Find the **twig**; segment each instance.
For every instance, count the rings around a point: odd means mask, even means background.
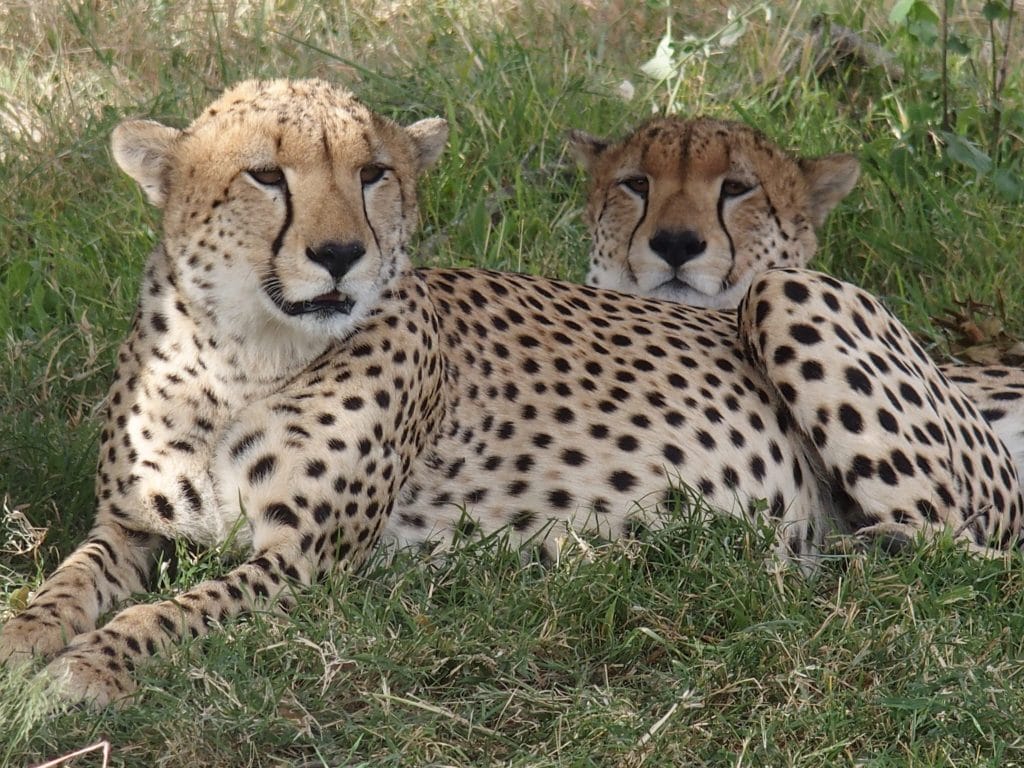
[[[505,739],[504,735],[494,730],[475,723],[446,708],[415,699],[403,697],[389,693],[377,695],[387,701],[402,704],[445,717],[469,729],[470,733],[476,731],[497,739]]]
[[[91,752],[98,750],[102,750],[102,768],[107,768],[109,761],[111,747],[109,742],[105,740],[92,745],[39,765],[35,768],[55,768],[63,763]]]

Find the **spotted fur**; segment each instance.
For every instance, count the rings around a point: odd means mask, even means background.
[[[239,613],[291,605],[305,586],[336,569],[357,567],[379,540],[443,549],[464,538],[502,531],[552,557],[551,531],[569,525],[609,537],[633,535],[638,526],[658,524],[661,503],[683,488],[723,513],[762,519],[776,528],[779,557],[808,565],[833,527],[910,533],[948,530],[978,547],[1007,545],[1019,534],[1020,498],[1007,457],[981,417],[953,391],[894,319],[869,295],[811,272],[771,273],[757,280],[736,324],[736,313],[700,309],[539,278],[477,270],[413,270],[404,249],[416,218],[415,177],[440,153],[447,127],[437,119],[401,127],[367,110],[346,92],[319,81],[246,82],[228,91],[183,132],[146,122],[126,122],[113,135],[114,158],[164,211],[163,238],[146,263],[134,326],[121,347],[101,438],[95,524],[89,535],[0,633],[0,660],[43,656],[65,696],[103,705],[131,694],[135,665],[184,637],[201,636]],[[248,552],[240,566],[165,601],[127,606],[97,629],[97,618],[146,587],[157,550],[172,537],[213,545],[231,537]],[[990,446],[999,483],[984,479],[988,467],[968,464],[970,440]],[[878,406],[880,393],[899,422],[894,432]]]
[[[818,250],[814,227],[820,227],[831,210],[850,192],[858,177],[858,163],[852,155],[838,154],[815,159],[793,158],[744,123],[700,118],[663,117],[649,121],[618,142],[595,138],[577,130],[570,133],[569,147],[589,171],[587,217],[592,243],[588,284],[695,306],[734,308],[757,275],[774,267],[806,267]],[[942,364],[938,368],[963,391],[984,416],[1013,455],[1020,480],[1024,484],[1024,371],[1013,367]]]

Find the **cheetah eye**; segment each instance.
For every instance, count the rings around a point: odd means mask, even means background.
[[[285,175],[282,169],[277,167],[269,167],[261,169],[251,169],[247,171],[248,175],[258,183],[262,185],[276,187],[285,184]]]
[[[645,199],[648,194],[650,186],[649,179],[645,176],[637,176],[624,179],[620,183],[632,192]]]
[[[380,165],[371,163],[361,168],[360,173],[360,181],[365,186],[369,186],[374,184],[381,180],[388,169]]]
[[[731,179],[727,179],[722,182],[720,192],[721,198],[730,198],[740,196],[750,191],[754,187],[741,181]]]

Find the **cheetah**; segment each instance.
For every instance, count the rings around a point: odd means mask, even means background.
[[[797,158],[785,152],[753,128],[741,122],[700,117],[689,119],[672,116],[652,119],[618,141],[601,139],[578,130],[569,132],[569,148],[589,174],[587,217],[592,243],[587,284],[696,306],[735,308],[756,276],[774,267],[805,267],[817,252],[816,228],[820,228],[833,208],[851,191],[859,176],[859,163],[853,154],[834,154],[818,158]],[[1013,454],[1020,479],[1024,485],[1024,371],[1013,367],[946,364],[938,368],[968,395]]]
[[[112,133],[113,158],[163,212],[162,236],[145,264],[132,328],[120,348],[100,439],[93,529],[0,632],[0,659],[17,664],[44,657],[43,673],[67,700],[122,705],[136,689],[132,670],[176,641],[201,636],[252,610],[288,610],[315,579],[360,565],[379,541],[444,553],[460,540],[501,531],[545,560],[554,556],[552,529],[567,526],[612,540],[658,524],[664,502],[691,493],[715,510],[774,525],[779,558],[812,563],[832,527],[912,535],[947,531],[976,547],[1009,546],[1019,535],[1021,500],[1011,460],[976,409],[946,382],[899,323],[872,297],[832,278],[807,271],[771,271],[756,280],[739,316],[536,277],[468,269],[413,269],[406,249],[417,218],[416,177],[439,158],[448,133],[445,121],[431,117],[403,127],[371,111],[346,90],[322,81],[246,81],[226,91],[184,131],[140,119],[123,122]],[[230,538],[245,550],[241,564],[170,599],[124,606],[129,595],[145,592],[157,552],[172,538],[213,546]],[[993,467],[971,465],[971,445],[990,445]],[[120,607],[102,627],[97,618]]]
[[[569,133],[569,147],[590,176],[586,216],[591,235],[590,263],[586,284],[706,308],[735,308],[756,273],[772,267],[803,266],[817,248],[816,229],[822,226],[831,210],[850,192],[859,177],[859,163],[852,154],[835,154],[813,159],[792,157],[749,126],[739,122],[704,118],[656,117],[619,142],[611,142],[576,130]]]

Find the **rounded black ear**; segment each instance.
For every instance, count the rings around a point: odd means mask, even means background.
[[[569,150],[581,165],[590,170],[597,159],[609,146],[609,141],[597,138],[581,130],[572,129],[566,132],[566,138]]]
[[[809,195],[810,214],[815,227],[821,227],[832,210],[854,187],[859,177],[860,167],[858,159],[852,154],[834,154],[818,158],[801,159],[799,164],[808,185]]]
[[[126,120],[116,126],[111,137],[111,147],[114,159],[120,168],[140,185],[150,202],[157,207],[162,207],[167,199],[167,172],[170,160],[170,150],[182,131],[151,120]]]

